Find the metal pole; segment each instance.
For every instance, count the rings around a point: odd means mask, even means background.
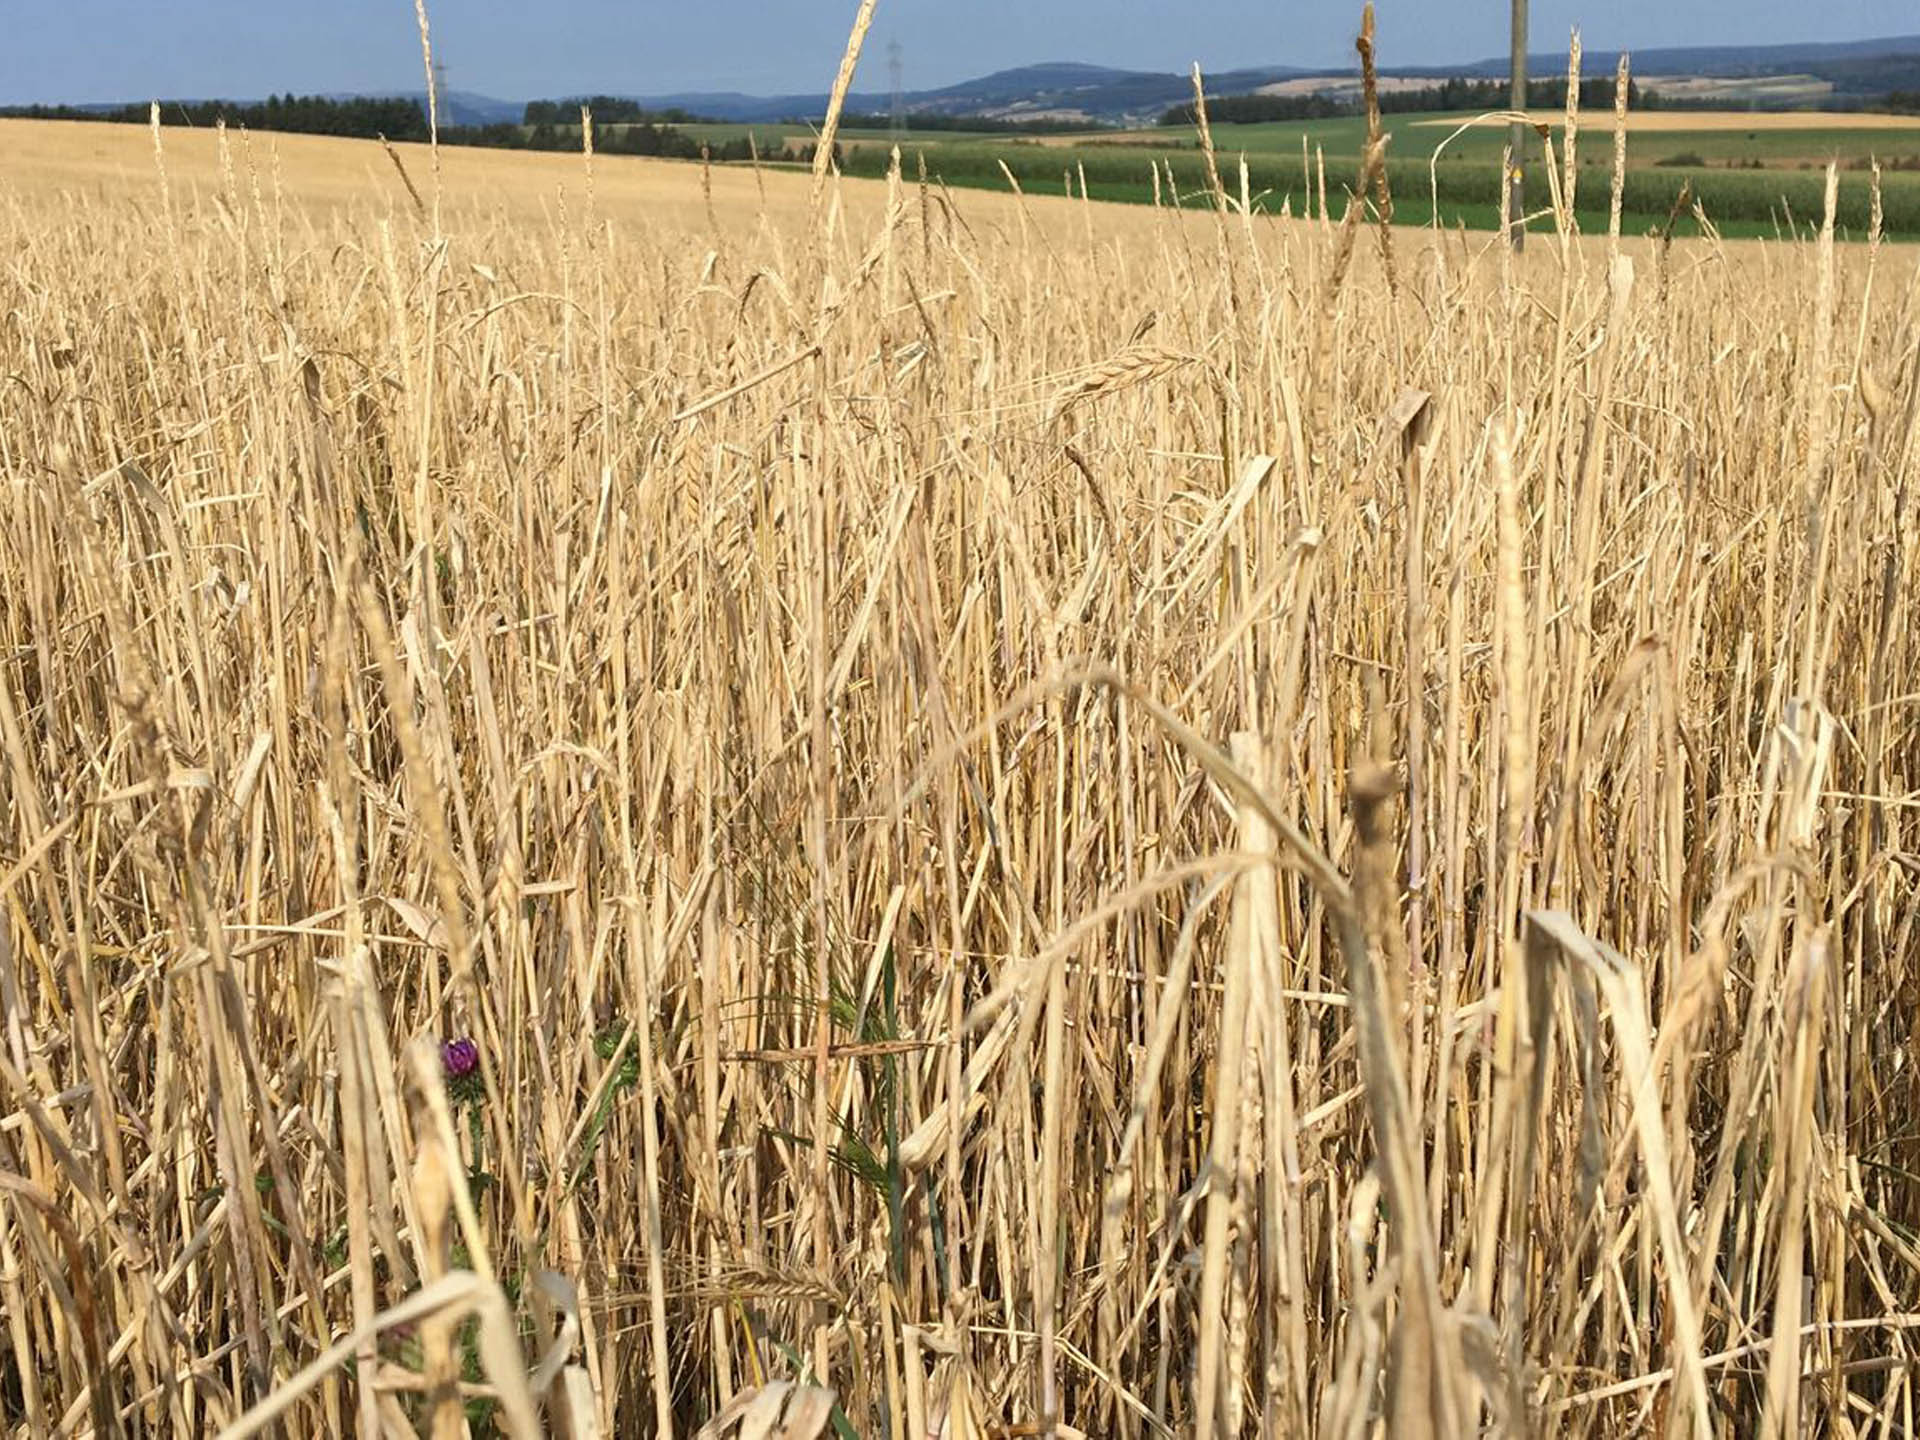
[[[1524,163],[1529,125],[1517,119],[1510,126],[1510,169],[1508,177],[1508,208],[1511,244],[1516,251],[1524,248],[1524,226],[1525,200]],[[1515,113],[1524,113],[1527,108],[1527,48],[1528,0],[1512,0],[1511,19],[1511,83],[1510,106]]]

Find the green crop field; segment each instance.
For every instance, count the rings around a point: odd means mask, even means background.
[[[752,135],[763,154],[776,154],[790,141],[810,144],[816,137],[817,127],[802,121],[743,123],[698,122],[676,125],[676,129],[702,142],[717,145]],[[1004,132],[955,130],[909,138],[912,145],[963,143],[1033,144],[1039,142]],[[843,148],[876,147],[884,151],[890,147],[893,138],[888,130],[844,127],[838,131],[838,140]]]
[[[1736,115],[1706,114],[1696,127],[1677,114],[1661,114],[1660,120],[1678,122],[1672,127],[1630,133],[1630,165],[1650,165],[1677,155],[1694,154],[1716,163],[1758,161],[1764,166],[1815,165],[1835,157],[1841,164],[1909,161],[1920,165],[1920,118],[1909,126],[1825,124],[1840,117],[1809,113],[1805,127],[1783,127],[1777,123],[1741,128]],[[1214,126],[1214,138],[1219,151],[1298,155],[1303,141],[1332,158],[1358,159],[1365,137],[1365,122],[1357,116],[1326,120]],[[1475,117],[1463,113],[1385,116],[1382,127],[1393,136],[1393,153],[1400,158],[1425,158],[1444,141],[1444,159],[1498,159],[1506,141],[1506,125],[1490,122],[1472,126],[1448,141]],[[1584,115],[1577,145],[1592,159],[1610,159],[1612,116]],[[1191,149],[1198,143],[1192,132],[1168,127],[1149,132],[1126,132],[1126,143]],[[1555,125],[1554,142],[1558,148],[1563,130]]]
[[[1846,235],[1865,236],[1872,211],[1870,161],[1882,160],[1882,229],[1892,238],[1920,239],[1920,122],[1909,128],[1818,125],[1829,117],[1809,115],[1805,129],[1758,124],[1751,132],[1730,128],[1724,116],[1704,116],[1698,128],[1663,128],[1630,136],[1622,225],[1635,234],[1666,224],[1685,190],[1679,233],[1697,231],[1690,209],[1697,199],[1712,225],[1729,236],[1766,236],[1800,225],[1819,214],[1824,166],[1830,158],[1842,166],[1838,223]],[[1206,195],[1205,161],[1193,132],[1169,127],[1163,130],[1072,136],[910,135],[901,146],[908,175],[924,160],[929,174],[949,185],[1005,189],[1009,172],[1028,193],[1079,194],[1110,201],[1204,203]],[[1487,229],[1498,221],[1500,163],[1508,131],[1497,124],[1462,127],[1472,116],[1390,116],[1385,127],[1392,137],[1388,173],[1398,222],[1412,224],[1440,223]],[[1357,117],[1213,128],[1226,187],[1237,195],[1244,160],[1249,199],[1268,213],[1318,214],[1321,172],[1330,209],[1338,216],[1358,167],[1366,124]],[[1598,117],[1576,137],[1576,211],[1584,228],[1604,228],[1611,181],[1611,116]],[[842,163],[850,175],[881,176],[888,165],[887,136],[872,132],[846,135]],[[1551,204],[1536,152],[1531,208]],[[798,127],[766,127],[769,135],[795,133]]]
[[[1831,161],[1842,167],[1838,224],[1844,237],[1865,237],[1872,211],[1870,166],[1882,165],[1882,227],[1890,238],[1920,241],[1920,120],[1815,113],[1647,112],[1632,116],[1622,226],[1633,234],[1673,225],[1677,234],[1698,234],[1695,201],[1718,231],[1733,237],[1771,236],[1802,228],[1819,213],[1824,167]],[[909,177],[924,163],[929,176],[949,186],[1006,190],[1009,173],[1023,191],[1132,203],[1210,203],[1198,136],[1183,126],[1127,131],[1015,134],[987,131],[911,131],[899,141],[885,129],[847,128],[838,134],[844,172],[858,177],[882,177],[897,142]],[[1397,224],[1441,224],[1485,230],[1498,224],[1500,167],[1509,132],[1504,124],[1462,113],[1388,115],[1389,178]],[[1248,197],[1258,211],[1319,214],[1322,183],[1331,213],[1341,214],[1365,144],[1365,120],[1350,116],[1310,121],[1216,125],[1212,132],[1226,186],[1237,198],[1244,161]],[[1577,133],[1575,212],[1583,229],[1605,228],[1611,184],[1612,115],[1592,112]],[[761,156],[773,164],[816,137],[814,127],[798,120],[768,123],[691,123],[676,128],[715,147],[753,135]],[[1529,207],[1539,212],[1552,204],[1535,144]],[[1557,165],[1564,146],[1564,123],[1551,132]]]

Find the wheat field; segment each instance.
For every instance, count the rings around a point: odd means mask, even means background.
[[[11,1434],[991,1436],[1911,1435],[1920,1262],[1915,1007],[1920,997],[1920,645],[1911,629],[1920,390],[1920,268],[1900,247],[1615,241],[1541,223],[1519,258],[1493,238],[1243,213],[1227,158],[1215,210],[1146,209],[702,167],[16,122],[0,134],[0,1291],[0,1424]]]

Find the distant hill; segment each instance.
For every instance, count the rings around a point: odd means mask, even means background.
[[[1773,107],[1798,104],[1854,105],[1891,91],[1920,91],[1920,34],[1857,41],[1657,48],[1630,52],[1636,77],[1691,77],[1697,84],[1673,89],[1675,95],[1734,97],[1731,102]],[[1184,73],[1140,71],[1060,61],[1008,69],[945,87],[905,93],[902,101],[907,112],[944,118],[1142,124],[1191,98],[1191,79]],[[820,119],[829,101],[825,92],[759,96],[735,92],[685,91],[668,94],[618,96],[653,110],[676,109],[717,120],[764,123]],[[1349,90],[1358,72],[1352,68],[1267,65],[1205,74],[1207,90],[1214,95],[1244,94],[1283,84],[1296,94],[1324,78],[1329,90]],[[442,123],[463,126],[518,123],[524,114],[524,102],[453,90],[444,97]],[[1380,74],[1394,80],[1504,77],[1509,67],[1505,56],[1460,64],[1387,67]],[[893,101],[885,92],[857,91],[846,97],[849,113],[887,114]],[[1585,74],[1600,77],[1613,71],[1619,52],[1587,50],[1582,61]],[[1541,53],[1529,57],[1529,70],[1537,78],[1564,72],[1565,53]],[[1699,82],[1716,79],[1754,82],[1716,88]],[[393,96],[425,103],[423,90]],[[1792,77],[1793,83],[1767,84],[1768,77]],[[105,111],[119,106],[101,104],[76,108]],[[364,97],[337,93],[334,100]]]
[[[1128,70],[1068,62],[1051,62],[1006,70],[938,89],[908,92],[901,98],[910,113],[1003,120],[1029,117],[1137,124],[1191,97],[1191,80],[1186,74]],[[1814,77],[1828,100],[1843,101],[1920,87],[1920,35],[1845,42],[1657,48],[1630,52],[1635,75],[1739,78],[1777,76]],[[826,93],[754,96],[731,92],[684,92],[632,97],[649,108],[676,107],[715,119],[754,122],[820,118],[828,104]],[[1297,88],[1309,79],[1351,80],[1355,70],[1272,65],[1206,74],[1210,94],[1242,94],[1291,80]],[[1505,56],[1459,64],[1383,68],[1381,74],[1394,78],[1499,78],[1508,72]],[[849,94],[846,108],[864,114],[888,113],[892,97],[872,91]],[[1542,53],[1529,58],[1530,73],[1546,77],[1565,70],[1565,53]],[[1590,76],[1610,73],[1619,52],[1588,50],[1582,68]]]
[[[442,125],[475,126],[499,123],[519,123],[524,113],[524,102],[503,100],[471,92],[451,90],[440,95]],[[424,89],[366,98],[393,98],[415,100],[425,110],[427,102],[426,93]],[[352,94],[337,94],[327,97],[335,99],[363,98]]]
[[[1118,69],[1070,62],[1051,62],[1005,70],[943,88],[905,93],[902,104],[911,113],[1004,120],[1026,116],[1116,122],[1147,119],[1191,96],[1191,79],[1183,75]],[[823,117],[829,97],[824,93],[758,97],[729,92],[682,92],[633,98],[650,108],[676,107],[720,120],[757,122]],[[1261,85],[1314,73],[1303,67],[1268,66],[1207,76],[1210,90],[1253,90]],[[853,113],[889,113],[890,94],[856,91],[847,97],[846,108]]]
[[[1838,81],[1841,76],[1858,76],[1862,70],[1861,62],[1920,63],[1920,34],[1849,42],[1815,42],[1754,46],[1741,45],[1663,48],[1628,51],[1636,75],[1682,74],[1730,78],[1794,74],[1810,74]],[[1446,73],[1472,78],[1503,77],[1508,73],[1508,58],[1503,56],[1444,71],[1416,67],[1382,72],[1411,75]],[[1586,74],[1615,68],[1620,51],[1586,50],[1581,65]],[[1566,53],[1529,54],[1529,71],[1535,74],[1550,74],[1565,68]]]
[[[1683,77],[1692,83],[1659,87],[1665,94],[1743,108],[1849,107],[1893,91],[1920,91],[1920,34],[1862,41],[1753,46],[1723,46],[1660,48],[1629,52],[1633,73],[1644,80]],[[1582,71],[1592,76],[1610,73],[1618,63],[1618,51],[1587,51],[1583,56]],[[1506,57],[1481,61],[1455,72],[1467,78],[1500,78],[1509,72]],[[1529,55],[1529,72],[1537,76],[1563,72],[1567,56],[1560,54]],[[1387,72],[1398,75],[1428,75],[1431,71],[1415,69]]]

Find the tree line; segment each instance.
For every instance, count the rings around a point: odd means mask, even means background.
[[[702,141],[669,124],[652,121],[604,121],[597,109],[591,115],[594,153],[689,159],[706,159],[718,162],[749,160],[757,157],[752,140],[744,135],[717,143]],[[577,107],[569,123],[540,122],[527,129],[511,126],[489,128],[513,131],[515,139],[500,142],[512,148],[547,151],[578,151],[583,147]]]
[[[1210,97],[1205,103],[1210,121],[1222,123],[1255,123],[1324,119],[1362,114],[1365,106],[1359,96],[1255,94]],[[1383,113],[1448,111],[1479,112],[1506,109],[1511,98],[1508,82],[1497,80],[1470,80],[1454,77],[1433,86],[1380,92],[1377,100]],[[1568,82],[1564,77],[1548,77],[1528,82],[1528,107],[1565,108]],[[1614,78],[1598,77],[1580,81],[1579,103],[1582,108],[1612,108],[1614,101]],[[1164,111],[1158,123],[1167,127],[1194,125],[1197,111],[1191,101]],[[1643,93],[1636,81],[1629,80],[1629,105],[1635,109],[1658,108],[1651,93]]]
[[[929,133],[958,132],[1023,135],[1034,134],[1090,133],[1114,128],[1097,122],[1063,123],[1059,121],[946,114],[911,110],[902,117],[907,131]],[[892,115],[849,111],[840,116],[840,127],[850,130],[891,130]],[[796,117],[790,123],[818,124],[820,117],[809,119]]]
[[[397,98],[298,96],[290,93],[247,104],[223,100],[159,102],[162,123],[209,127],[223,119],[231,126],[286,132],[400,140],[427,140],[428,120],[418,101]],[[144,124],[149,123],[151,105],[140,103],[103,109],[41,105],[9,107],[2,114],[25,118],[84,120]]]
[[[705,119],[676,106],[652,111],[633,99],[601,95],[570,100],[536,100],[528,102],[523,112],[523,123],[526,127],[577,125],[581,107],[588,107],[596,121],[627,124],[648,123],[671,125],[700,123]]]

